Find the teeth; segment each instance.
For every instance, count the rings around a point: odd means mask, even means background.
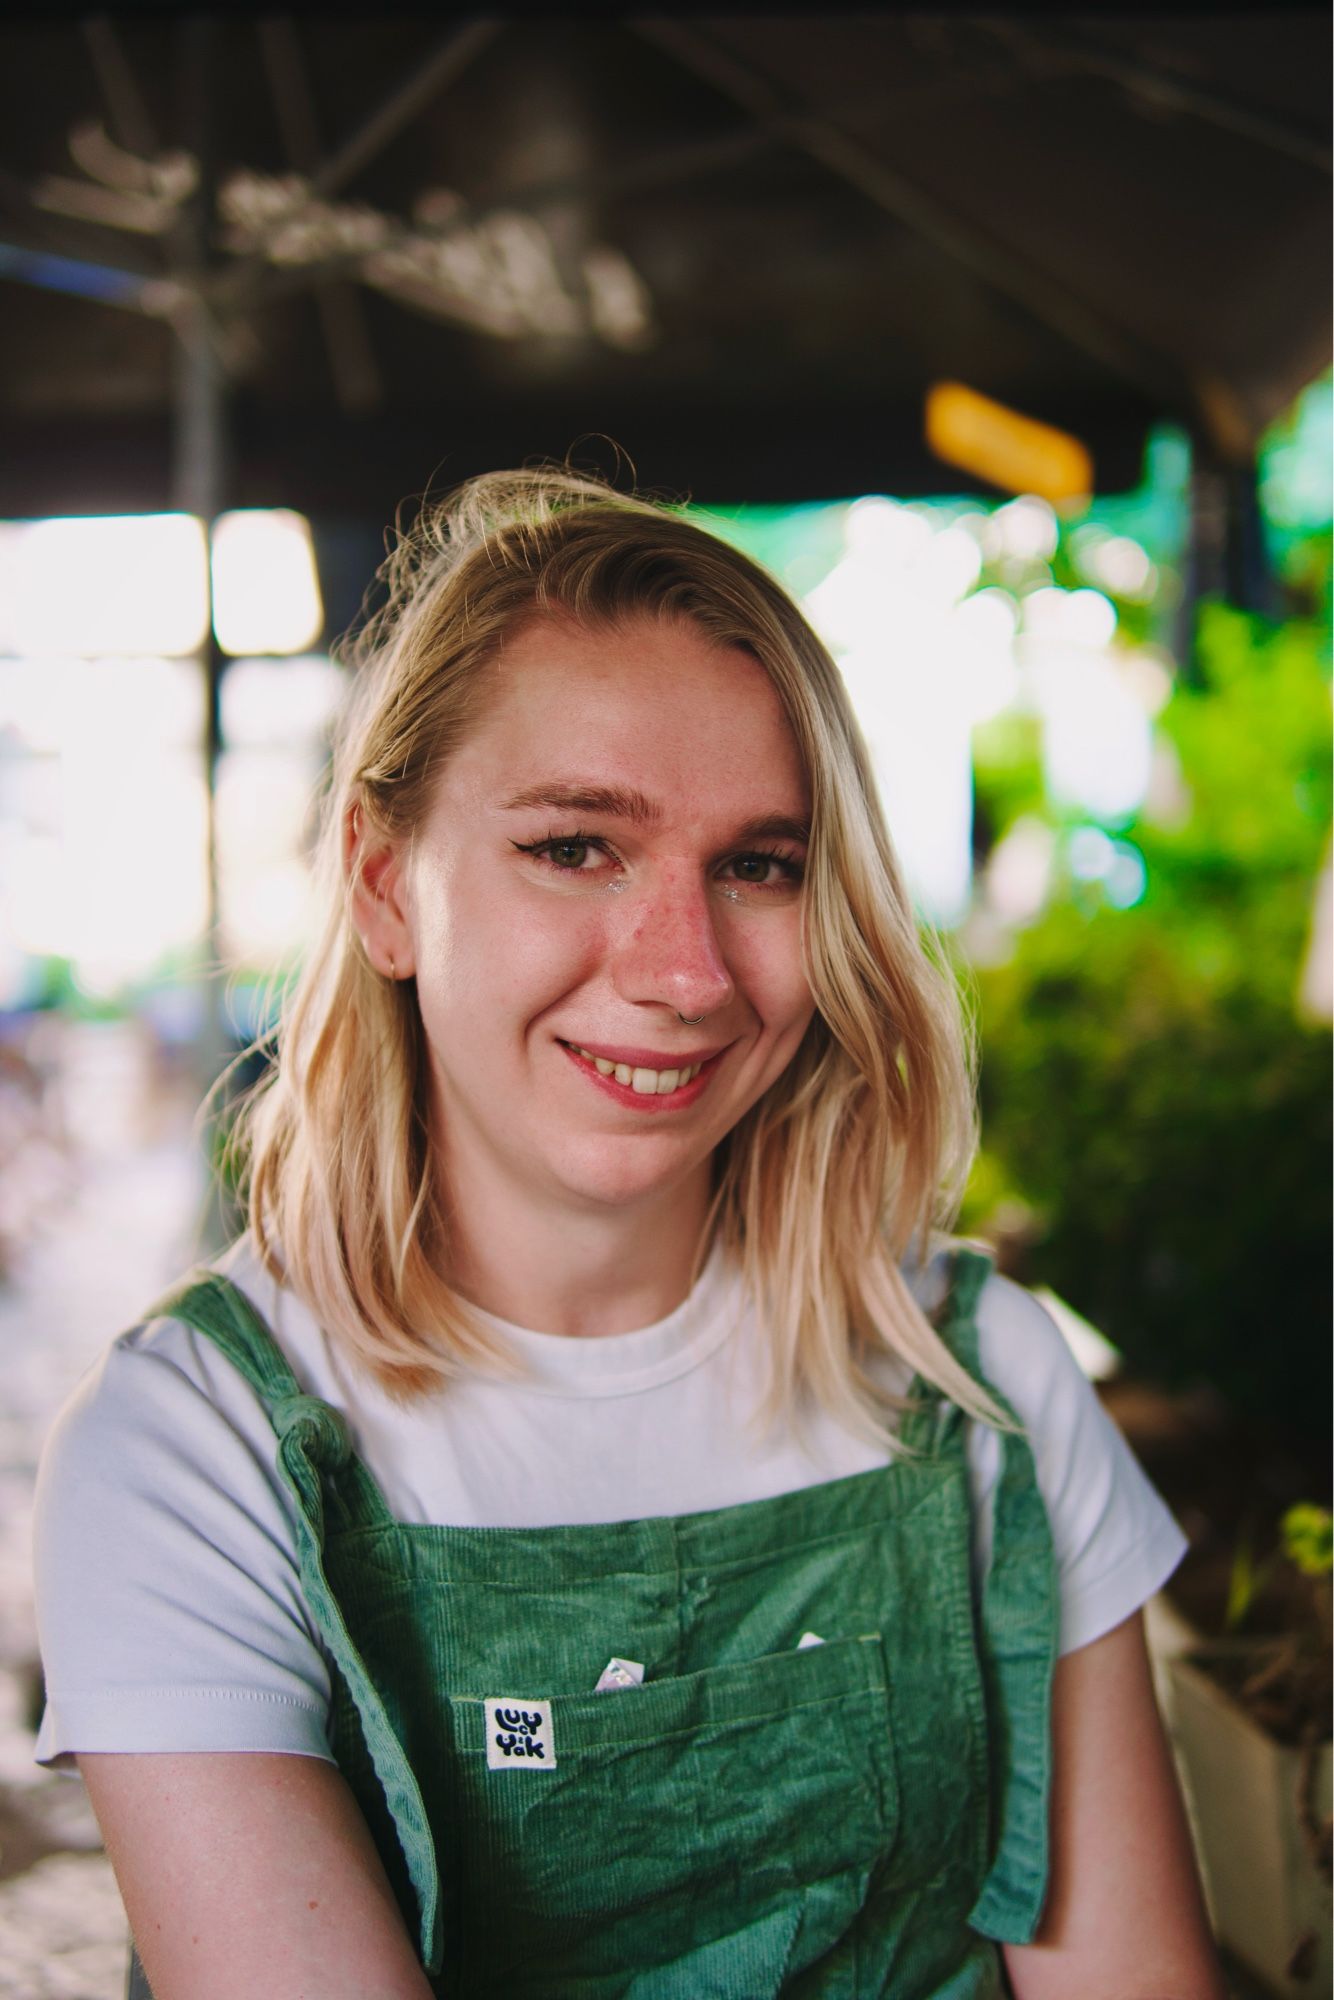
[[[702,1067],[698,1064],[676,1069],[655,1070],[645,1067],[635,1067],[593,1055],[591,1051],[577,1046],[576,1053],[604,1076],[613,1076],[618,1083],[632,1088],[638,1095],[668,1094],[692,1081]]]

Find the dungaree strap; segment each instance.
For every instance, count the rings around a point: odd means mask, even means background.
[[[297,1552],[302,1586],[321,1635],[355,1703],[368,1751],[398,1832],[421,1916],[421,1953],[429,1971],[439,1965],[441,1951],[439,1887],[433,1835],[416,1779],[382,1701],[353,1642],[326,1573],[324,1553],[328,1531],[353,1526],[391,1525],[393,1519],[373,1479],[356,1455],[343,1415],[319,1398],[304,1393],[266,1322],[238,1287],[216,1272],[197,1270],[156,1304],[149,1317],[176,1319],[208,1335],[236,1367],[264,1403],[277,1437],[279,1470],[296,1503]]]
[[[984,1253],[962,1248],[952,1253],[950,1289],[936,1327],[947,1347],[1013,1423],[1014,1430],[997,1432],[1002,1464],[994,1501],[992,1556],[982,1591],[979,1649],[987,1693],[992,1773],[992,1865],[968,1921],[982,1935],[1007,1943],[1031,1942],[1041,1917],[1049,1870],[1050,1692],[1057,1647],[1059,1600],[1054,1550],[1031,1447],[1018,1417],[982,1374],[976,1313],[993,1264]]]
[[[145,1314],[145,1319],[169,1318],[183,1322],[208,1335],[267,1405],[282,1397],[300,1393],[296,1377],[266,1322],[241,1290],[224,1276],[206,1268],[199,1268],[187,1274]]]
[[[281,1461],[289,1481],[317,1510],[328,1506],[334,1526],[391,1525],[393,1518],[374,1480],[356,1456],[343,1414],[321,1399],[304,1392],[266,1321],[239,1287],[217,1272],[198,1268],[157,1301],[145,1318],[172,1318],[208,1335],[257,1394],[279,1439]],[[339,1475],[337,1485],[319,1480],[320,1471]]]

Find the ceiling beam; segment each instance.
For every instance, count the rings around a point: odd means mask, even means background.
[[[463,227],[477,228],[502,210],[539,217],[544,206],[580,199],[599,209],[641,194],[683,185],[693,179],[742,165],[773,147],[774,136],[749,124],[714,139],[686,142],[589,174],[567,174],[515,184],[499,180],[481,186],[472,198],[461,197],[441,224],[390,217],[379,249],[421,239],[446,238]],[[295,294],[331,278],[358,276],[367,254],[363,248],[335,252],[303,264],[274,266],[252,292],[252,303],[265,303]]]
[[[444,89],[454,82],[497,35],[504,23],[486,16],[469,22],[445,38],[424,62],[414,64],[404,80],[323,163],[311,179],[304,200],[282,214],[258,239],[248,254],[220,276],[215,287],[216,296],[228,305],[245,304],[245,294],[259,282],[268,267],[266,252],[272,238],[298,221],[310,206],[338,192],[384,150]]]
[[[1185,413],[1194,401],[1187,381],[1176,362],[1109,321],[1053,276],[981,232],[828,118],[782,96],[770,80],[749,64],[677,18],[640,17],[628,23],[634,30],[743,108],[764,129],[813,158],[901,224],[931,242],[990,287],[1007,296],[1072,347],[1154,402]]]
[[[992,35],[1009,48],[1020,51],[1030,67],[1046,72],[1075,70],[1107,79],[1137,98],[1152,114],[1186,114],[1328,176],[1334,163],[1329,146],[1257,109],[1232,100],[1174,69],[1106,46],[1083,30],[1065,28],[1045,17],[1038,35],[1019,18],[1004,16],[967,17],[973,29]]]
[[[361,299],[352,285],[328,278],[313,280],[313,290],[336,396],[345,416],[370,413],[383,405],[384,385],[376,359]],[[262,55],[284,144],[292,168],[313,179],[319,174],[323,151],[314,99],[296,28],[289,17],[261,18],[258,27]]]
[[[133,68],[125,54],[109,18],[101,14],[82,22],[83,35],[107,109],[112,132],[120,146],[145,161],[151,161],[159,151],[156,131]]]

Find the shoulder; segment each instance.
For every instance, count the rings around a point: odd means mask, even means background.
[[[234,1499],[248,1495],[255,1481],[276,1489],[276,1441],[264,1401],[240,1368],[209,1335],[174,1317],[150,1316],[113,1340],[77,1384],[54,1423],[43,1452],[42,1475],[46,1482],[77,1460],[83,1482],[95,1481],[99,1466],[114,1467],[119,1482],[131,1481],[140,1462],[160,1495],[167,1471],[185,1472],[191,1462],[206,1479],[211,1472]],[[239,1290],[256,1310],[300,1388],[347,1411],[356,1394],[356,1378],[347,1381],[328,1340],[305,1304],[266,1269],[249,1237],[241,1237],[210,1268]]]
[[[1061,1413],[1101,1407],[1067,1337],[1052,1314],[1032,1291],[995,1271],[988,1254],[972,1244],[952,1243],[940,1246],[924,1266],[906,1273],[919,1305],[934,1316],[945,1301],[955,1278],[955,1257],[962,1251],[983,1268],[973,1312],[979,1370],[986,1383],[1009,1402],[1027,1431],[1058,1419]]]
[[[1011,1408],[1025,1434],[1050,1525],[1061,1594],[1061,1652],[1069,1652],[1099,1636],[1134,1611],[1167,1579],[1184,1550],[1184,1538],[1104,1408],[1061,1327],[1034,1293],[993,1271],[980,1289],[975,1314],[980,1374]],[[970,1453],[976,1491],[987,1498],[999,1472],[1002,1444],[996,1433],[974,1425]],[[932,1278],[939,1296],[948,1280],[948,1257],[933,1260]]]
[[[262,1436],[268,1425],[258,1398],[239,1372],[204,1335],[174,1319],[145,1321],[114,1339],[82,1377],[58,1414],[43,1453],[44,1472],[74,1455],[87,1471],[108,1456],[125,1472],[135,1463],[120,1448],[132,1442],[141,1447],[158,1444],[178,1455],[190,1440],[229,1426],[242,1436]]]
[[[285,1523],[292,1507],[277,1475],[274,1433],[262,1401],[248,1382],[207,1336],[173,1319],[149,1319],[116,1338],[85,1373],[57,1416],[43,1447],[38,1475],[36,1527],[38,1559],[57,1546],[68,1557],[82,1544],[104,1547],[147,1536],[165,1559],[183,1538],[235,1542],[240,1523],[262,1536]]]
[[[1096,1394],[1067,1337],[1050,1310],[1031,1290],[992,1270],[981,1289],[976,1310],[979,1363],[984,1376],[1012,1406],[1028,1430],[1082,1412],[1102,1411]]]
[[[150,1319],[114,1340],[78,1383],[47,1437],[39,1470],[34,1513],[34,1562],[38,1623],[49,1698],[39,1752],[45,1759],[83,1750],[183,1748],[290,1748],[325,1756],[322,1720],[328,1681],[297,1567],[295,1501],[282,1480],[269,1414],[254,1389],[207,1337],[173,1319]]]

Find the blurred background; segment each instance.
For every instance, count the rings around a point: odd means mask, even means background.
[[[0,1924],[16,1966],[0,1995],[103,2000],[123,1987],[124,1923],[78,1787],[30,1767],[38,1678],[26,1549],[32,1469],[49,1419],[99,1348],[235,1219],[208,1176],[217,1131],[195,1118],[204,1091],[265,1024],[306,937],[312,811],[342,680],[334,642],[356,620],[394,518],[469,473],[564,456],[679,500],[786,580],[837,655],[868,736],[916,901],[973,996],[982,1033],[984,1139],[962,1225],[1047,1298],[1193,1542],[1156,1639],[1179,1749],[1192,1728],[1172,1661],[1214,1661],[1210,1684],[1277,1749],[1263,1806],[1286,1872],[1251,1928],[1234,1827],[1209,1863],[1211,1788],[1235,1796],[1252,1744],[1188,1785],[1238,1993],[1328,1990],[1328,1738],[1331,494],[1329,17],[1320,7],[1163,16],[1137,12],[581,16],[50,17],[0,28],[0,1529]]]

